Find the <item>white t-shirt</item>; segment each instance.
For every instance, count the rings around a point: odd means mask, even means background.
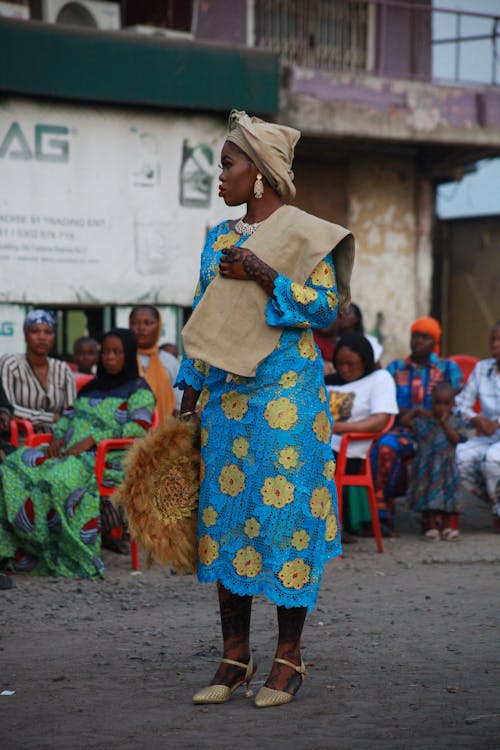
[[[387,370],[380,369],[358,380],[342,385],[327,385],[329,405],[334,421],[358,421],[375,414],[384,413],[396,415],[399,411],[396,398],[396,388],[394,380]],[[361,441],[349,444],[348,453],[348,458],[364,458],[371,445],[371,441]],[[332,449],[339,452],[342,435],[333,434],[331,442]]]

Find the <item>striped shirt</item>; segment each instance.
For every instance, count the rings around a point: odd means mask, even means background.
[[[43,386],[31,367],[25,354],[3,355],[0,361],[0,378],[5,394],[13,407],[15,417],[28,420],[33,423],[35,429],[52,429],[55,415],[60,415],[64,409],[73,403],[76,393],[74,379],[68,366],[62,361],[48,358],[48,373],[46,387]]]

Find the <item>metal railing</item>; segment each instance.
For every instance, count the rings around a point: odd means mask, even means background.
[[[500,14],[489,14],[473,10],[460,10],[404,0],[255,0],[254,29],[256,46],[279,53],[283,65],[297,64],[301,66],[339,72],[369,72],[374,74],[443,82],[500,84]],[[398,43],[402,49],[401,58],[405,58],[404,63],[398,60]]]

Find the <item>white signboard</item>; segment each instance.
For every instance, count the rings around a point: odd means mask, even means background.
[[[208,229],[224,218],[241,216],[243,208],[227,209],[217,194],[220,152],[227,130],[222,118],[181,114],[134,113],[113,109],[55,105],[13,101],[2,103],[0,119],[0,302],[71,304],[127,304],[140,302],[190,306],[197,279],[200,253]]]

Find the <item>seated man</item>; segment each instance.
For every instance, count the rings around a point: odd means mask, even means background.
[[[495,528],[500,529],[500,320],[492,328],[490,336],[490,346],[492,357],[479,362],[474,369],[465,387],[456,399],[457,407],[463,417],[466,417],[479,434],[466,442],[457,446],[456,458],[461,479],[466,488],[487,500],[490,504],[493,512]],[[480,400],[481,414],[476,414],[473,408],[476,399]]]

